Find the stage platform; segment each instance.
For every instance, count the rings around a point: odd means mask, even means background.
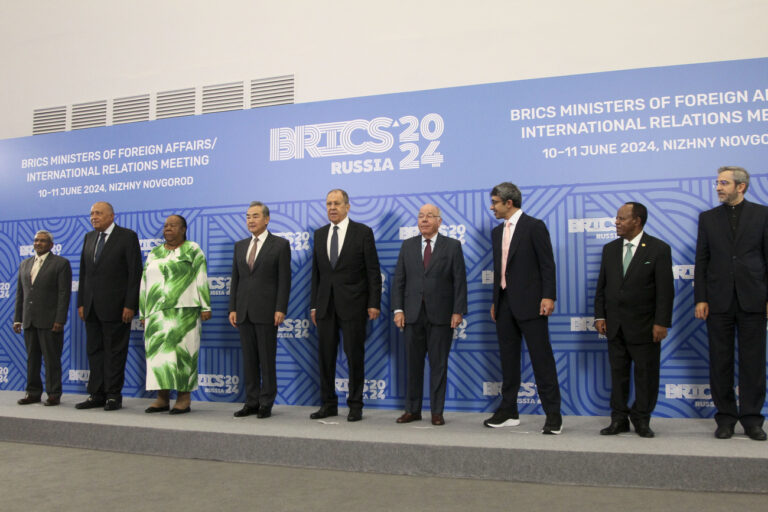
[[[714,420],[653,418],[651,425],[657,434],[655,439],[644,439],[632,433],[612,437],[600,436],[598,431],[609,423],[606,417],[565,416],[563,435],[542,436],[543,416],[522,415],[520,427],[489,429],[482,424],[488,413],[446,413],[446,426],[433,427],[428,420],[402,425],[394,423],[401,411],[365,408],[363,422],[347,423],[345,408],[339,417],[313,422],[308,415],[317,408],[275,405],[271,419],[233,418],[233,414],[242,404],[193,402],[190,415],[144,414],[151,400],[125,398],[122,411],[106,412],[101,409],[77,410],[73,406],[85,396],[64,394],[61,406],[45,407],[41,404],[18,406],[16,401],[24,392],[0,390],[0,440],[142,454],[287,466],[396,474],[485,479],[552,484],[591,485],[705,491],[727,491],[768,493],[768,443],[749,440],[737,426],[737,434],[730,440],[714,439]]]

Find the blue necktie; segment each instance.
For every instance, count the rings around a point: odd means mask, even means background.
[[[329,256],[331,267],[335,268],[338,258],[339,248],[339,244],[338,233],[339,227],[334,225],[333,230],[334,230],[331,239],[330,250],[330,254]]]
[[[102,231],[99,236],[99,240],[98,240],[94,256],[94,262],[98,262],[99,259],[103,249],[105,242],[106,234]]]

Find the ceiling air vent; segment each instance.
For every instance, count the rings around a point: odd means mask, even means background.
[[[113,100],[112,124],[118,124],[145,121],[149,120],[150,104],[150,94],[144,94],[142,95],[119,98]]]
[[[56,107],[36,109],[33,112],[33,135],[66,131],[66,116],[67,106]]]
[[[157,92],[156,109],[156,118],[159,119],[183,116],[195,115],[196,90],[193,86],[192,88],[161,92]]]
[[[106,126],[107,102],[106,100],[76,104],[72,104],[72,115],[71,126],[72,130]]]
[[[294,103],[294,75],[285,75],[281,76],[261,79],[256,79],[251,81],[251,108],[254,108]]]
[[[243,82],[234,82],[218,85],[204,86],[202,92],[202,114],[235,110],[242,110],[244,102],[244,86]]]

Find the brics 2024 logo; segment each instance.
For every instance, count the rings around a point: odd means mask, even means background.
[[[0,282],[0,299],[6,299],[10,298],[10,282]]]
[[[222,296],[230,294],[231,281],[231,277],[227,276],[209,276],[208,279],[210,295],[213,296]]]
[[[383,156],[373,158],[332,161],[330,165],[330,175],[341,175],[386,171],[418,169],[423,165],[441,167],[445,157],[438,150],[445,125],[442,115],[435,113],[428,113],[420,118],[410,114],[395,119],[388,117],[377,117],[369,120],[361,119],[270,129],[270,161],[283,161],[296,159],[362,155],[368,153]],[[394,150],[396,142],[400,154],[387,156],[381,155]]]

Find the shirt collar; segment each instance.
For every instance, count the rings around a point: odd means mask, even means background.
[[[35,259],[41,261],[41,263],[45,261],[48,256],[51,252],[52,251],[49,251],[44,254],[40,256],[35,253]]]
[[[115,222],[111,223],[109,227],[102,232],[105,233],[107,237],[109,237],[113,231],[115,227]]]
[[[254,240],[253,239],[257,239],[259,243],[263,244],[263,243],[266,239],[268,235],[268,231],[266,228],[260,235],[256,236],[255,237],[252,233],[252,242]]]
[[[512,225],[516,225],[519,221],[519,220],[523,213],[522,209],[518,209],[505,223],[508,222]]]
[[[333,226],[338,226],[341,231],[346,231],[347,228],[349,223],[349,217],[347,216],[341,221],[337,224],[335,224],[331,223],[331,228],[332,230]]]
[[[642,237],[644,232],[641,230],[639,234],[637,236],[630,240],[626,240],[626,238],[623,242],[623,246],[625,246],[629,243],[631,243],[634,249],[635,247],[635,249],[640,246],[640,241]]]

